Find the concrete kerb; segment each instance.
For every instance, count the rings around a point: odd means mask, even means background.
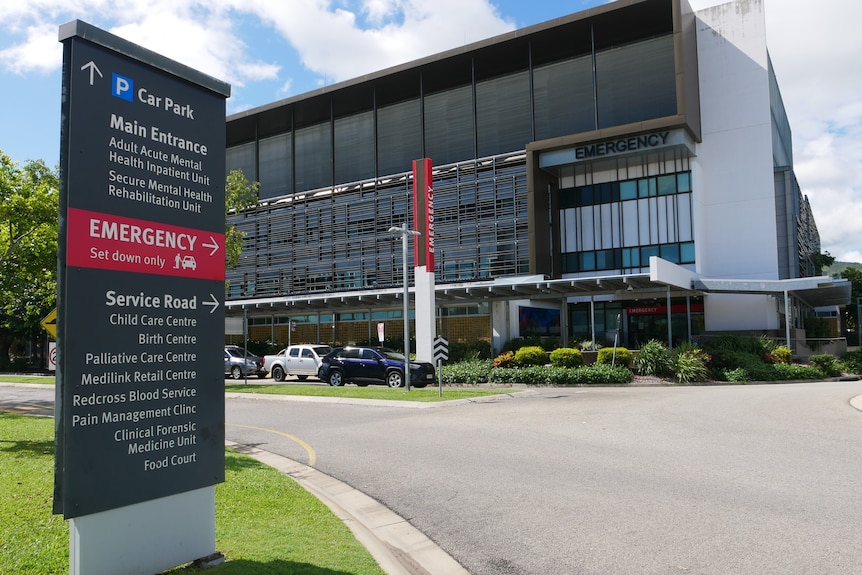
[[[432,402],[426,402],[403,400],[389,400],[354,398],[347,398],[312,396],[285,395],[237,392],[225,392],[226,399],[250,399],[257,400],[339,404],[417,409],[427,409],[449,407],[468,404],[497,402],[513,398],[515,393],[519,395],[530,395],[534,390],[513,390],[513,393],[497,394],[465,399],[457,399]]]
[[[360,543],[364,545],[388,575],[470,575],[465,569],[431,540],[420,532],[407,521],[370,497],[342,482],[303,464],[258,448],[227,441],[226,446],[253,458],[289,476],[331,509],[348,527]]]

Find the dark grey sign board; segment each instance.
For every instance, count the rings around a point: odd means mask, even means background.
[[[85,23],[76,20],[59,29],[64,47],[61,152],[61,176],[57,338],[58,350],[54,512],[74,518],[214,485],[224,480],[224,403],[222,357],[224,318],[224,240],[225,102],[230,86]]]

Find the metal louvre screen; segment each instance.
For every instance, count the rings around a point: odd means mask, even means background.
[[[595,129],[595,111],[592,75],[592,61],[588,55],[574,59],[567,60],[536,68],[534,72],[535,128],[537,141]]]
[[[296,191],[302,191],[330,186],[332,183],[330,122],[302,128],[296,130],[295,142],[296,182]]]
[[[599,129],[673,115],[677,112],[673,35],[661,37],[596,53],[596,72],[597,82]]]
[[[471,85],[461,87],[429,95],[425,99],[425,133],[426,155],[434,160],[436,165],[452,163],[468,158],[474,157],[474,133],[472,95]]]
[[[378,174],[390,174],[404,172],[410,168],[412,160],[422,155],[421,144],[421,129],[419,99],[414,99],[383,107],[378,110]]]
[[[478,157],[484,157],[507,151],[524,149],[531,138],[529,77],[527,71],[478,83],[476,87],[476,103],[478,146]]]
[[[259,145],[259,153],[260,157],[259,168],[260,172],[259,177],[261,199],[270,198],[288,194],[292,191],[292,163],[291,132],[277,136],[261,139]],[[249,174],[245,174],[250,179],[254,178]]]
[[[374,140],[373,115],[371,111],[335,119],[335,184],[355,181],[374,177]]]

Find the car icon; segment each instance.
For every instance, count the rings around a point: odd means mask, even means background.
[[[187,255],[182,257],[181,264],[181,269],[187,269],[196,270],[196,261],[194,257],[190,255]]]

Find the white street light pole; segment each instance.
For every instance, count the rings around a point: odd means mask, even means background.
[[[394,226],[390,227],[388,231],[393,234],[401,235],[402,241],[403,283],[403,303],[404,307],[403,311],[404,321],[404,353],[405,357],[404,366],[404,377],[406,390],[410,392],[410,372],[409,365],[410,343],[409,339],[410,335],[409,326],[409,280],[407,263],[408,261],[408,235],[419,236],[421,232],[408,229],[406,224],[402,227]]]

